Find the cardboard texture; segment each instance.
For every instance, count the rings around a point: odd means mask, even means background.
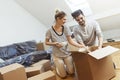
[[[37,45],[37,49],[40,50],[45,50],[44,45],[44,43],[40,42],[42,43],[38,43]]]
[[[40,66],[30,67],[25,68],[26,74],[27,74],[27,78],[31,77],[44,72],[44,70],[43,65],[38,65]]]
[[[27,80],[27,78],[24,67],[21,65],[16,63],[14,64],[13,64],[0,68],[0,80]]]
[[[115,68],[120,70],[120,56],[114,56],[112,59],[115,65]]]
[[[108,80],[114,77],[115,76],[115,72],[112,59],[111,56],[107,56],[99,60],[98,60],[86,53],[82,53],[77,50],[80,50],[75,47],[71,47],[70,49],[72,54],[73,59],[76,71],[76,76],[77,80]],[[91,50],[95,50],[96,48],[97,47],[92,47]]]
[[[56,76],[52,71],[48,71],[43,73],[42,73],[32,77],[28,78],[28,80],[57,80],[56,77]]]
[[[45,42],[41,42],[37,44],[37,49],[40,50],[46,50],[50,48],[50,46],[45,44]]]
[[[120,70],[115,70],[116,74],[116,77],[115,77],[110,80],[120,80]]]
[[[51,67],[50,60],[41,60],[41,61],[34,63],[36,64],[30,65],[32,66],[36,66],[43,65],[44,69],[44,71],[52,70],[51,69]]]

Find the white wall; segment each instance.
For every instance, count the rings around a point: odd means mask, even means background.
[[[105,40],[110,38],[115,40],[116,41],[120,41],[120,29],[110,29],[112,30],[107,30],[103,32],[104,36],[104,41],[107,41]]]
[[[99,0],[101,1],[95,0],[87,0],[92,10],[94,18],[100,23],[102,28],[103,28],[103,30],[113,29],[120,28],[120,22],[119,24],[120,18],[120,0]]]
[[[37,42],[42,41],[44,41],[45,35],[45,34],[47,27],[45,26],[41,23],[29,13],[24,9],[21,7],[16,3],[15,2],[14,0],[0,0],[0,46],[6,45],[18,42],[21,42],[29,40],[36,40]]]
[[[103,31],[104,36],[104,40],[108,39],[109,38],[115,39],[116,41],[119,40],[120,42],[120,34],[119,36],[120,32],[120,0],[86,0],[88,1],[91,8],[93,12],[94,17],[99,23],[100,24]]]

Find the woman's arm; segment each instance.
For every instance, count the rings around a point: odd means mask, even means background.
[[[83,47],[83,45],[78,43],[71,38],[71,36],[67,36],[67,39],[70,44],[74,46],[79,48]]]
[[[80,44],[75,41],[70,37],[72,36],[68,36],[67,38],[69,43],[74,46],[80,48],[84,48],[89,52],[91,52],[88,47],[83,44]]]
[[[57,42],[51,42],[50,39],[46,38],[45,40],[45,44],[51,46],[55,46],[59,48],[62,47],[61,43]]]

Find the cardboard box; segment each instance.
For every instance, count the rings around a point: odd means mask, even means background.
[[[40,42],[41,43],[37,43],[37,49],[40,50],[45,50],[44,45],[44,43]]]
[[[16,63],[14,64],[13,64],[0,68],[0,80],[27,80],[27,78],[24,67],[21,65]]]
[[[45,44],[45,42],[39,42],[41,43],[37,43],[37,49],[40,50],[46,50],[50,48],[50,46]]]
[[[113,57],[112,58],[112,59],[115,65],[115,68],[120,70],[120,56],[115,56]]]
[[[116,74],[116,76],[110,80],[120,80],[120,70],[115,70]]]
[[[28,80],[56,80],[56,76],[52,71],[49,71],[42,73],[32,77],[28,78]]]
[[[98,59],[96,59],[94,55],[94,58],[92,55],[85,53],[79,52],[79,49],[75,48],[77,47],[70,46],[70,48],[72,55],[75,67],[76,72],[76,76],[77,80],[108,80],[114,77],[115,76],[115,72],[112,59],[110,55],[109,57],[108,54],[102,58]],[[93,47],[90,49],[93,50],[97,48]],[[97,58],[100,54],[102,53],[98,53]]]
[[[27,74],[27,78],[31,77],[44,72],[44,70],[43,65],[38,65],[40,66],[30,67],[25,68],[26,74]]]
[[[51,67],[50,60],[42,60],[38,62],[35,62],[37,63],[30,65],[33,66],[38,66],[43,65],[44,69],[44,71],[52,70],[51,69]]]

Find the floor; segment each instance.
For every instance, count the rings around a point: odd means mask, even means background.
[[[120,80],[120,52],[118,52],[116,53],[111,55],[114,63],[115,63],[116,69],[115,68],[116,76],[110,80]],[[61,79],[61,78],[57,76],[57,80],[75,80],[75,77],[73,76],[69,76],[65,79]]]

